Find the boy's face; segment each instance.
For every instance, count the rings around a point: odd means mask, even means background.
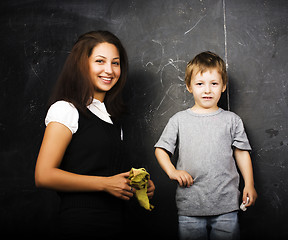
[[[188,91],[193,94],[194,98],[195,104],[193,108],[200,112],[210,112],[215,111],[219,108],[217,105],[222,93],[226,90],[226,85],[223,85],[222,77],[216,69],[210,69],[202,74],[200,72],[193,76],[192,74],[190,85],[191,86],[187,87]]]

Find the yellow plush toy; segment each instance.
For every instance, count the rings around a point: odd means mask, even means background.
[[[147,195],[147,191],[148,181],[150,179],[150,175],[144,168],[140,168],[138,169],[132,168],[130,171],[129,178],[131,181],[130,185],[136,189],[136,197],[140,205],[141,206],[150,211],[155,207],[149,203],[149,199]]]

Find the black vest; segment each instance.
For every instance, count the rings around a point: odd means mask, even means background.
[[[62,160],[60,168],[66,171],[78,174],[94,176],[111,176],[120,173],[121,159],[121,139],[120,128],[114,124],[110,124],[100,119],[87,109],[87,116],[79,112],[78,130],[73,136]],[[115,210],[120,210],[123,201],[105,192],[59,192],[61,199],[61,209],[71,208],[91,208]]]

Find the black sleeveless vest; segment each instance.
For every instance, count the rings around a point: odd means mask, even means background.
[[[74,134],[62,160],[60,168],[66,171],[78,174],[97,176],[111,176],[120,173],[121,162],[121,139],[120,128],[114,124],[110,124],[102,120],[87,109],[87,114],[84,114],[79,111],[78,131]],[[61,200],[61,209],[72,208],[95,208],[103,210],[107,209],[119,211],[122,207],[123,201],[105,192],[59,192]]]

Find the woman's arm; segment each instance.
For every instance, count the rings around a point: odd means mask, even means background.
[[[47,125],[35,168],[35,182],[37,187],[42,187],[60,191],[105,191],[121,199],[128,200],[132,197],[135,190],[131,191],[131,187],[129,186],[130,180],[127,179],[129,172],[124,173],[109,177],[101,177],[82,175],[76,174],[59,169],[64,154],[72,138],[72,133],[66,126],[56,122],[52,122]]]
[[[257,193],[254,187],[253,171],[252,164],[249,152],[248,151],[244,151],[237,148],[235,148],[234,153],[235,158],[239,169],[243,177],[245,184],[245,186],[243,192],[243,202],[246,203],[246,200],[248,196],[249,198],[249,203],[245,206],[249,206],[254,205],[257,198]]]

